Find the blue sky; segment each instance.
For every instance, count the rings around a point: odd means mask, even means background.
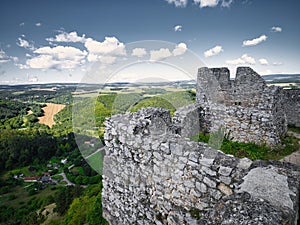
[[[133,53],[126,51],[126,46],[132,42],[146,40],[160,40],[174,43],[182,50],[180,54],[184,54],[185,49],[189,49],[198,55],[202,62],[209,67],[216,67],[227,66],[233,74],[236,67],[246,65],[252,67],[261,74],[284,73],[300,73],[300,12],[300,0],[225,0],[94,0],[68,0],[64,1],[50,0],[1,0],[0,5],[0,83],[57,82],[78,82],[94,62],[101,63],[105,66],[115,63],[118,58],[127,56]],[[137,57],[142,53],[136,50]]]

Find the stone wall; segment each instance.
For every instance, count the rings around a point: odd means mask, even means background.
[[[173,123],[169,111],[161,109],[147,108],[134,113],[122,115],[116,115],[106,121],[105,144],[106,142],[103,173],[103,191],[102,195],[103,215],[111,225],[146,224],[175,224],[233,224],[266,224],[270,225],[289,224],[296,224],[298,209],[300,168],[292,165],[279,162],[250,161],[249,159],[239,159],[210,148],[206,144],[193,142],[178,133],[188,134],[183,129],[191,122],[185,118],[177,116]],[[190,107],[185,115],[193,115],[197,107]]]
[[[292,89],[290,90],[284,90],[284,106],[287,119],[289,125],[294,125],[292,126],[300,127],[300,89]]]
[[[279,87],[271,86],[267,86],[264,80],[254,71],[248,67],[238,67],[235,80],[231,80],[228,68],[214,68],[210,69],[205,67],[199,69],[198,73],[197,90],[197,102],[203,109],[204,120],[207,124],[208,132],[215,132],[221,127],[225,128],[225,131],[231,139],[242,142],[252,142],[260,144],[274,145],[280,143],[281,137],[285,135],[287,130],[287,124],[284,106],[284,97],[283,90]]]

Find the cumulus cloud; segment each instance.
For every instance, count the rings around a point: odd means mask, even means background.
[[[185,53],[187,49],[187,45],[184,43],[180,43],[177,45],[176,46],[172,53],[173,53],[174,56],[178,56],[181,55]]]
[[[188,0],[166,0],[169,4],[173,4],[177,7],[186,7],[186,6],[188,2]]]
[[[125,47],[124,43],[122,43],[115,37],[105,37],[105,40],[102,42],[97,41],[92,39],[93,38],[87,38],[84,44],[90,54],[102,55],[103,54],[123,55],[126,55]]]
[[[254,65],[256,63],[254,58],[247,55],[248,54],[243,54],[241,57],[233,60],[227,60],[226,63],[229,64],[235,65],[244,64],[249,64]]]
[[[42,25],[40,22],[38,23],[34,24],[38,27]]]
[[[194,3],[198,5],[199,3],[200,8],[209,7],[215,7],[220,3],[222,7],[230,7],[230,6],[233,2],[233,0],[194,0]]]
[[[178,31],[182,31],[182,26],[181,25],[178,25],[174,26],[174,31],[177,32]]]
[[[24,39],[22,39],[26,36],[22,36],[23,38],[19,37],[21,38],[18,38],[17,45],[28,50],[32,50],[32,52],[35,48],[33,44],[28,42],[28,41]]]
[[[259,59],[259,63],[262,65],[269,65],[268,61],[264,58],[260,58],[262,59]]]
[[[20,26],[24,26],[26,24],[23,22],[18,25]]]
[[[85,36],[85,34],[81,35],[83,36],[78,36],[77,32],[75,31],[69,33],[63,32],[55,36],[55,38],[47,38],[46,40],[50,42],[72,42],[74,43],[79,42],[84,43],[86,41]]]
[[[34,53],[39,55],[27,60],[26,63],[30,68],[39,69],[72,69],[84,63],[87,52],[85,51],[81,51],[81,50],[74,47],[66,46],[57,46],[52,48],[47,46],[48,47],[43,47],[35,50]]]
[[[252,39],[253,40],[247,40],[243,41],[243,46],[253,46],[258,44],[264,41],[266,41],[267,37],[266,35],[261,35],[260,37]]]
[[[218,54],[222,52],[223,50],[222,46],[217,45],[217,46],[214,47],[204,52],[204,56],[206,57],[210,57]]]
[[[136,56],[140,58],[147,54],[146,50],[144,49],[146,48],[136,48],[132,50],[132,54],[130,55],[135,56]]]
[[[157,61],[170,57],[172,55],[169,49],[167,48],[162,48],[158,50],[151,50],[150,53],[150,60],[153,61]]]
[[[282,28],[278,26],[273,26],[271,29],[272,32],[282,32]]]
[[[206,7],[214,7],[218,5],[219,1],[220,0],[194,0],[195,5],[196,4],[200,4],[199,5],[201,8]]]

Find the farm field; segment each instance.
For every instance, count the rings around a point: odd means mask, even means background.
[[[39,121],[39,123],[47,125],[51,128],[55,123],[54,120],[54,115],[56,114],[64,108],[65,108],[65,105],[61,104],[47,103],[47,106],[42,108],[44,112],[44,116],[40,117],[38,117]]]

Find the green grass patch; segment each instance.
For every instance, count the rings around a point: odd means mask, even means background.
[[[45,188],[45,189],[35,192],[37,193],[33,195],[29,195],[29,193],[28,188],[25,188],[21,186],[17,186],[13,188],[12,188],[10,192],[6,194],[0,196],[0,205],[10,206],[14,208],[18,208],[25,204],[27,204],[32,198],[39,199],[43,199],[48,197],[55,194],[55,190],[51,190],[51,186]],[[28,182],[27,185],[29,185]]]
[[[59,182],[63,180],[63,177],[60,175],[56,175],[52,176],[52,179],[58,180]]]
[[[158,96],[154,96],[156,97],[146,98],[144,99],[139,102],[129,110],[132,112],[135,112],[143,108],[151,107],[158,108],[163,108],[171,111],[169,112],[173,115],[176,109],[174,107],[170,102],[163,98]]]
[[[296,133],[300,134],[300,127],[293,126],[289,125],[288,128],[288,130]]]
[[[242,158],[246,157],[252,160],[279,160],[292,153],[300,149],[299,139],[291,135],[288,135],[282,139],[282,144],[271,148],[264,145],[259,145],[252,143],[243,143],[229,140],[225,138],[222,143],[220,150],[226,154],[230,154],[236,157]],[[201,133],[199,135],[191,138],[194,141],[209,143],[210,135]]]
[[[84,175],[83,168],[81,167],[73,167],[71,170],[72,173],[75,174],[82,175],[83,176]]]

